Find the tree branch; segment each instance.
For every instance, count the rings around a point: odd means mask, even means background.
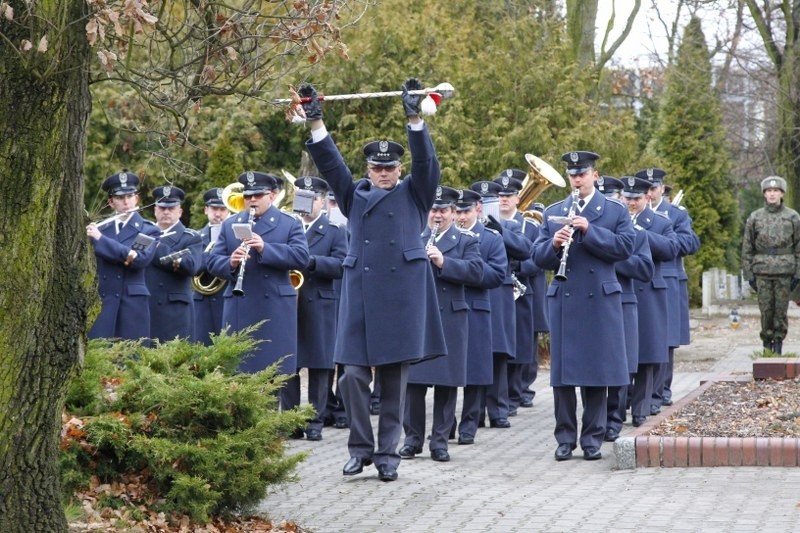
[[[772,30],[771,26],[768,22],[765,13],[758,6],[754,0],[744,0],[755,22],[758,31],[764,43],[765,49],[772,62],[779,72],[783,62],[783,55],[776,42]],[[788,2],[785,1],[781,3],[785,6]]]

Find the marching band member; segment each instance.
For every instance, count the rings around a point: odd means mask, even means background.
[[[155,203],[154,211],[157,225],[161,234],[154,258],[145,271],[146,283],[151,295],[149,302],[152,338],[164,342],[178,337],[191,340],[194,331],[194,309],[191,285],[192,278],[197,274],[202,266],[202,239],[198,233],[184,226],[180,220],[183,213],[181,205],[185,197],[184,191],[177,187],[167,185],[155,188],[152,193]]]
[[[87,234],[94,249],[97,267],[98,290],[102,305],[100,313],[88,333],[88,338],[116,338],[136,340],[150,337],[150,311],[148,302],[150,294],[145,281],[145,269],[153,259],[156,247],[154,240],[159,234],[159,230],[152,222],[146,221],[137,211],[139,178],[135,173],[123,171],[106,178],[100,187],[108,193],[108,204],[115,212],[113,219],[104,224],[91,223],[87,227]]]
[[[573,195],[548,207],[534,249],[535,262],[539,267],[559,271],[548,289],[548,308],[551,332],[551,383],[554,395],[556,427],[554,432],[558,445],[555,455],[557,462],[570,459],[578,441],[577,402],[574,387],[583,387],[585,396],[580,442],[585,460],[596,460],[602,457],[600,449],[605,434],[607,386],[627,386],[629,379],[625,350],[621,287],[614,270],[614,263],[627,259],[633,251],[635,233],[626,206],[595,192],[594,183],[598,177],[594,162],[600,157],[593,152],[576,151],[563,154]],[[596,322],[597,317],[604,317],[604,328],[592,328],[591,334],[580,334]],[[566,224],[557,218],[566,216]]]
[[[206,345],[210,345],[210,334],[218,335],[221,330],[224,299],[222,293],[209,294],[205,295],[195,291],[193,296],[195,313],[194,342],[201,342]],[[230,214],[222,199],[223,188],[216,187],[208,190],[203,194],[204,208],[204,213],[209,223],[199,230],[202,241],[203,254],[202,267],[198,275],[207,271],[207,263],[210,256],[210,243],[215,243],[221,229],[221,224]]]
[[[419,114],[422,97],[408,92],[422,87],[413,77],[404,84],[402,102],[408,121],[408,139],[411,155],[411,173],[401,181],[403,147],[386,139],[365,145],[368,173],[367,179],[356,182],[323,124],[321,104],[313,87],[307,84],[300,87],[299,95],[310,99],[302,105],[310,123],[312,139],[306,143],[306,148],[335,195],[337,203],[348,220],[351,238],[348,254],[344,261],[341,302],[335,349],[335,362],[345,364],[345,370],[339,381],[350,425],[348,445],[350,457],[343,469],[344,476],[357,475],[374,462],[381,481],[396,481],[400,458],[397,449],[401,434],[406,388],[410,363],[447,353],[436,295],[435,285],[427,254],[420,238],[440,180],[440,168],[429,133]],[[369,413],[371,366],[376,366],[381,392],[377,450]]]
[[[398,452],[401,458],[409,459],[421,452],[425,436],[426,418],[425,396],[429,385],[434,388],[433,422],[429,445],[431,458],[435,461],[444,462],[449,461],[448,440],[455,416],[458,388],[466,385],[467,375],[467,353],[469,309],[464,284],[479,284],[483,276],[483,264],[480,257],[479,242],[475,234],[460,231],[455,224],[455,203],[458,199],[458,192],[450,187],[439,187],[428,217],[428,228],[422,235],[435,279],[439,307],[447,345],[447,356],[423,361],[412,366],[409,371],[403,426],[406,434],[404,444]]]

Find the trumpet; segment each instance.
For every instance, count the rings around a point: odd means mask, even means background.
[[[564,245],[562,251],[562,255],[558,271],[555,275],[554,278],[560,281],[567,281],[566,268],[570,248],[572,241],[572,236],[574,233],[574,228],[570,227],[571,231],[570,238]],[[576,188],[572,190],[572,202],[567,217],[571,219],[575,216],[576,207],[579,200],[580,189]]]
[[[246,264],[250,249],[249,245],[248,245],[243,242],[241,246],[245,251],[245,255],[240,264],[236,283],[231,293],[236,296],[243,296],[244,294],[243,286]],[[250,207],[249,214],[248,223],[252,229],[254,223],[255,213],[255,208]]]

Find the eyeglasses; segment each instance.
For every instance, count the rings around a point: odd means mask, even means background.
[[[382,172],[386,172],[389,173],[394,171],[397,167],[398,166],[369,165],[371,166],[368,166],[368,170],[378,173]]]
[[[255,194],[250,194],[246,196],[245,197],[246,200],[259,200],[264,197],[266,193],[253,193]]]

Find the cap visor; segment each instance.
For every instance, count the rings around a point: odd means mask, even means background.
[[[137,189],[133,187],[122,187],[117,189],[116,189],[110,194],[113,196],[118,196],[131,194],[137,192]]]
[[[566,171],[567,174],[572,175],[576,175],[581,174],[587,171],[593,167],[582,167],[580,168],[568,168]]]

